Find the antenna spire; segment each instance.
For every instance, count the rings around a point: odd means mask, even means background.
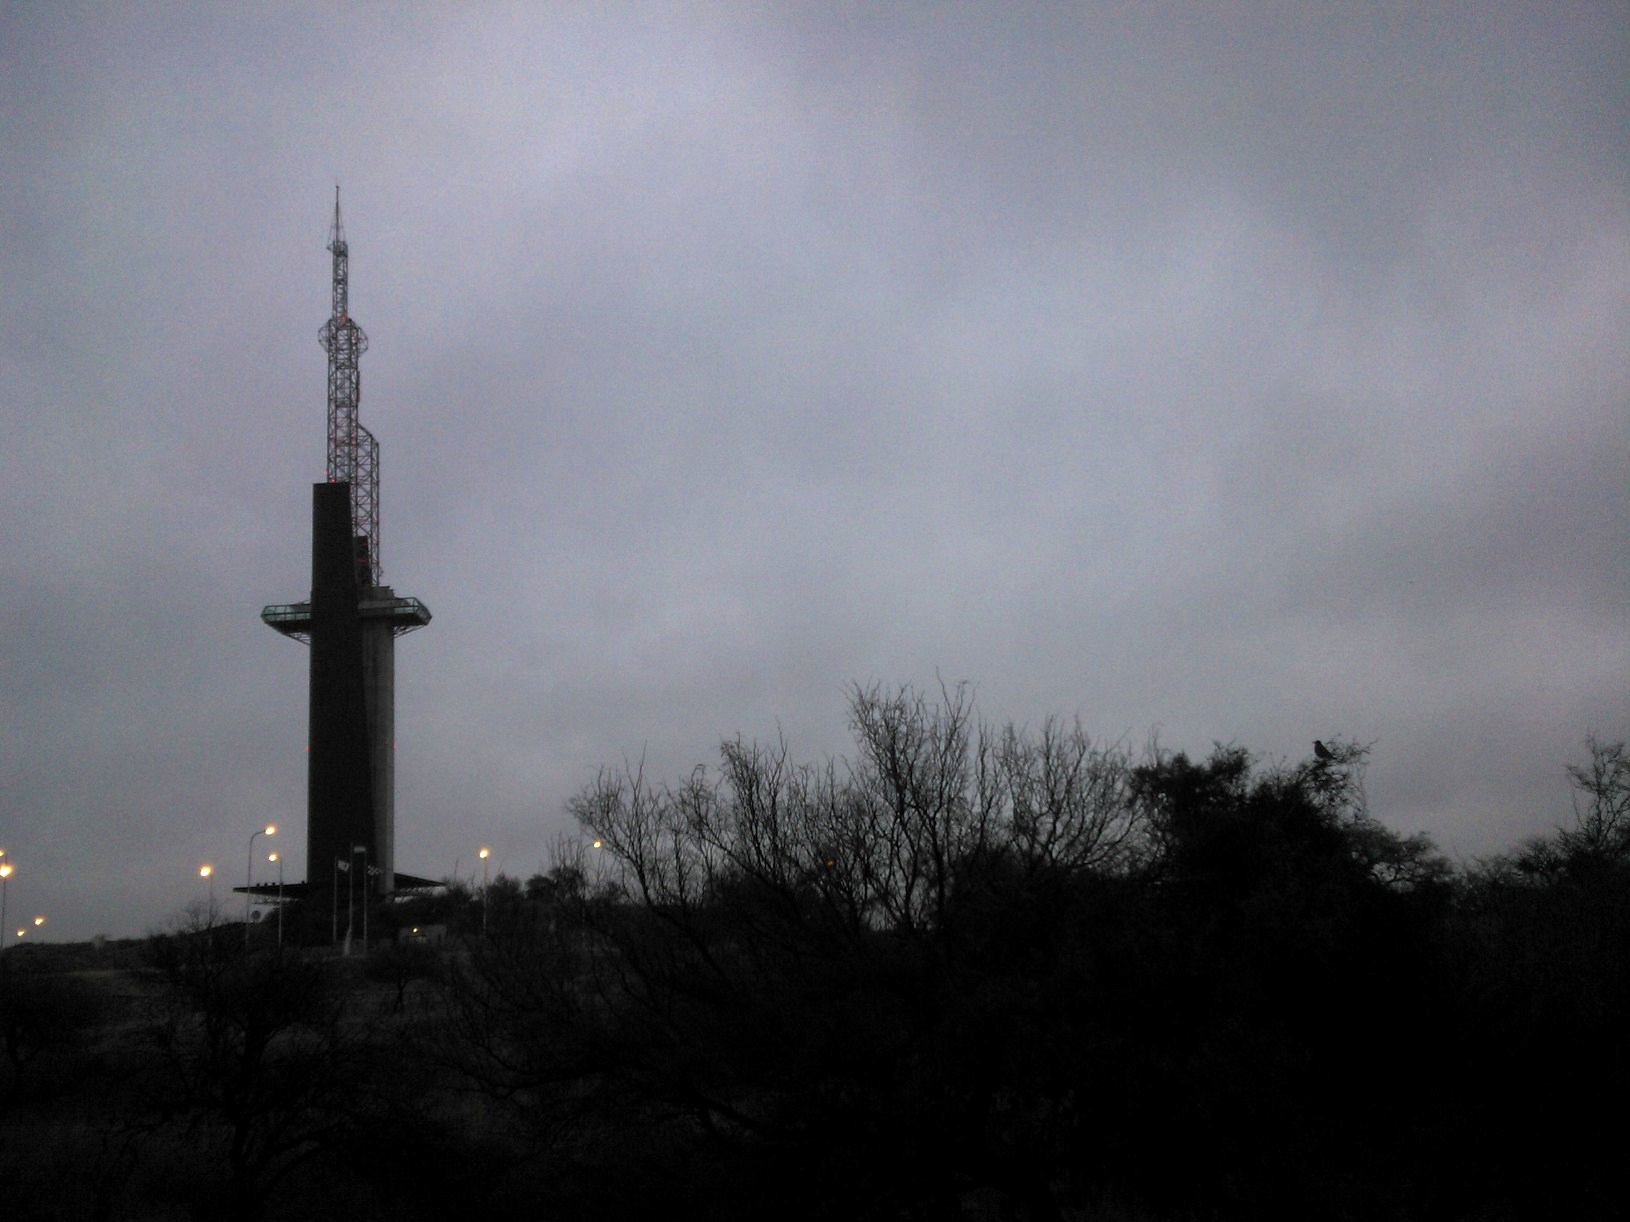
[[[330,238],[328,249],[332,251],[336,245],[344,246],[345,242],[340,207],[340,186],[336,183],[334,221],[330,231]]]
[[[343,233],[338,184],[336,187],[334,223],[328,247],[333,256],[332,314],[319,333],[320,343],[328,354],[328,404],[327,481],[349,483],[352,502],[352,531],[356,546],[359,581],[365,586],[381,586],[378,442],[357,420],[360,397],[360,374],[358,359],[367,349],[367,336],[348,314],[348,246]]]

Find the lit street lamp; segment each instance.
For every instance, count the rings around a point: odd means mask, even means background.
[[[484,938],[487,933],[487,920],[489,893],[488,888],[488,875],[490,852],[488,847],[484,846],[480,848],[478,856],[483,862],[482,915],[482,932]]]
[[[214,912],[213,883],[213,866],[207,863],[200,866],[199,875],[208,881],[208,887],[209,917],[213,924]]]
[[[13,870],[13,866],[8,862],[0,860],[0,947],[3,947],[3,943],[5,924],[5,909],[7,890],[7,881]],[[0,849],[0,858],[4,858],[4,851]]]
[[[249,945],[251,911],[253,902],[252,886],[253,840],[260,835],[275,836],[277,829],[275,825],[269,823],[267,826],[252,833],[248,843],[248,855],[246,867],[245,910],[245,947]]]
[[[278,866],[278,904],[277,908],[278,924],[278,945],[281,949],[283,938],[283,917],[284,887],[283,868],[281,855],[274,851],[268,855],[268,862],[276,862]]]

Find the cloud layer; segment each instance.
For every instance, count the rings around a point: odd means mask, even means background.
[[[1369,796],[1382,819],[1466,856],[1498,850],[1569,817],[1564,771],[1589,731],[1620,738],[1629,729],[1625,477],[1630,451],[1630,37],[1614,6],[1422,6],[1405,14],[1268,6],[841,6],[278,7],[250,14],[189,6],[12,6],[0,12],[0,466],[3,725],[0,842],[18,863],[12,896],[65,936],[141,932],[200,894],[199,860],[235,882],[254,826],[284,821],[288,861],[303,861],[305,654],[258,623],[260,605],[303,597],[309,580],[309,485],[322,476],[330,192],[342,183],[356,317],[370,334],[360,415],[383,443],[384,572],[437,617],[398,648],[398,865],[417,873],[468,872],[482,842],[512,874],[539,868],[573,794],[603,765],[641,756],[657,775],[681,776],[726,737],[787,735],[797,755],[844,752],[847,684],[970,680],[992,721],[1078,714],[1093,732],[1203,752],[1217,739],[1294,759],[1318,736],[1375,741]]]

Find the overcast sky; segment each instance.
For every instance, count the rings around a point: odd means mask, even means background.
[[[644,756],[648,774],[678,780],[728,737],[785,738],[801,759],[846,753],[848,686],[969,682],[990,722],[1078,716],[1093,735],[1204,753],[1218,740],[1294,761],[1319,737],[1375,742],[1367,789],[1378,817],[1467,861],[1563,823],[1586,734],[1630,734],[1630,22],[1621,3],[1520,4],[446,5],[0,3],[0,685],[0,842],[14,863],[9,916],[47,915],[52,938],[143,934],[202,896],[200,861],[241,885],[251,830],[274,819],[295,878],[303,871],[307,651],[259,623],[260,606],[308,595],[311,485],[324,477],[328,222],[341,183],[355,317],[369,335],[359,417],[381,440],[385,580],[433,609],[433,625],[397,642],[398,869],[469,876],[480,844],[512,875],[537,871],[596,769]]]

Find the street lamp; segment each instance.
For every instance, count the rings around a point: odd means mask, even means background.
[[[213,882],[213,866],[206,863],[199,867],[199,876],[208,880],[209,919],[213,925],[214,915]]]
[[[252,885],[253,840],[260,835],[275,836],[277,829],[273,823],[252,833],[248,843],[248,855],[246,867],[245,910],[245,946],[248,947],[250,934],[250,919],[253,900]]]
[[[486,937],[489,893],[488,888],[488,877],[490,850],[487,846],[480,847],[478,856],[483,862],[482,916],[482,935]]]
[[[5,908],[7,889],[6,885],[14,867],[8,862],[0,860],[0,946],[3,946],[5,923]],[[0,849],[0,858],[4,858],[4,851]]]
[[[278,863],[278,905],[277,909],[278,923],[278,945],[280,949],[283,941],[283,919],[284,887],[283,868],[281,855],[274,851],[268,855],[268,861]]]

